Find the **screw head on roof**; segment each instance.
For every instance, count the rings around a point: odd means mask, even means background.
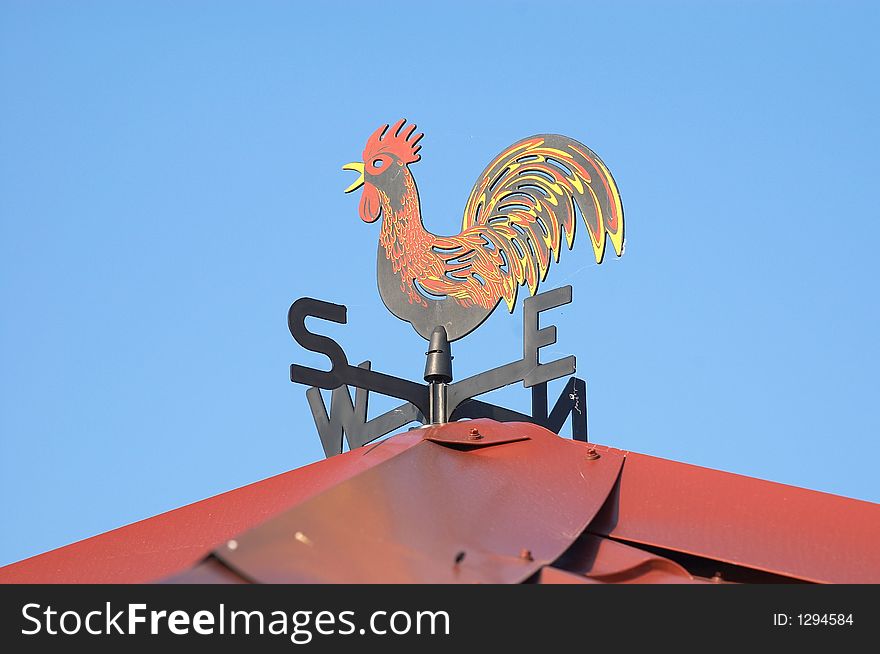
[[[532,552],[528,549],[524,548],[520,552],[520,558],[527,561],[533,561],[534,559]]]
[[[483,438],[483,436],[478,432],[480,431],[476,428],[471,428],[469,434],[469,440],[479,440]]]
[[[602,456],[593,448],[589,448],[586,453],[585,458],[588,460],[596,460]]]

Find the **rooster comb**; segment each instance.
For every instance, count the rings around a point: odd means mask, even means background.
[[[368,139],[364,152],[364,161],[366,162],[377,155],[387,153],[395,155],[402,163],[407,164],[419,161],[421,156],[417,153],[421,147],[418,143],[424,135],[423,133],[415,134],[416,124],[411,124],[405,128],[406,120],[402,118],[393,125],[386,124],[378,128]]]

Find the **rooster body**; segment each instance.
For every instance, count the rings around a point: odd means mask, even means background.
[[[346,192],[364,187],[358,212],[366,223],[382,218],[377,258],[377,270],[380,294],[387,307],[400,318],[407,321],[427,340],[436,325],[445,327],[451,341],[458,339],[479,326],[503,299],[512,313],[520,286],[526,286],[532,295],[546,277],[551,261],[558,261],[563,242],[572,248],[578,212],[586,223],[597,264],[603,260],[607,235],[618,257],[624,248],[623,210],[617,187],[607,168],[589,148],[570,138],[558,135],[539,135],[520,140],[499,154],[480,175],[466,204],[461,232],[453,236],[438,236],[424,229],[417,188],[409,165],[419,160],[420,138],[413,124],[404,130],[404,119],[393,125],[380,127],[369,139],[363,153],[363,162],[344,166],[363,174]]]

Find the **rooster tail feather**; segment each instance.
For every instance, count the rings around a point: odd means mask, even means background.
[[[624,247],[623,209],[618,188],[609,170],[597,155],[581,144],[573,142],[568,144],[574,155],[574,160],[578,162],[579,168],[589,174],[588,182],[585,187],[589,193],[589,197],[580,193],[578,204],[590,235],[597,263],[601,263],[604,256],[606,233],[617,256],[622,256]]]
[[[526,285],[532,295],[546,277],[551,260],[559,261],[563,235],[569,250],[573,247],[578,213],[582,217],[588,232],[597,264],[603,261],[607,235],[617,256],[622,256],[624,245],[623,209],[618,189],[609,170],[593,151],[573,139],[558,135],[541,135],[522,139],[497,156],[482,173],[472,190],[464,212],[462,238],[467,234],[480,234],[497,252],[498,270],[503,278],[503,297],[512,311],[518,286]]]

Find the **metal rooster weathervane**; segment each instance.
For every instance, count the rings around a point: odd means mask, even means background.
[[[423,338],[428,339],[436,326],[444,326],[451,342],[472,332],[488,317],[503,298],[510,313],[514,308],[519,286],[526,285],[532,296],[548,273],[551,260],[558,261],[564,240],[570,250],[574,243],[577,207],[587,228],[597,264],[603,261],[607,234],[618,257],[624,248],[623,211],[617,187],[607,167],[587,146],[561,135],[539,135],[519,140],[494,158],[477,180],[465,206],[461,232],[454,236],[437,236],[424,229],[417,187],[409,166],[419,160],[421,133],[415,134],[416,126],[401,120],[392,126],[384,125],[371,135],[363,152],[363,161],[348,164],[342,168],[357,171],[360,176],[345,192],[363,188],[359,208],[360,218],[369,224],[382,218],[377,259],[377,272],[380,294],[387,308],[397,317],[410,323]]]
[[[519,140],[495,157],[478,178],[465,205],[461,231],[456,236],[438,236],[424,229],[417,187],[409,165],[419,162],[421,133],[403,119],[392,125],[383,125],[368,138],[361,161],[342,166],[360,175],[344,192],[362,189],[358,212],[365,223],[381,222],[377,258],[377,277],[380,296],[391,313],[410,324],[429,344],[424,385],[372,371],[369,362],[351,367],[341,347],[333,339],[307,331],[304,321],[309,316],[345,323],[346,307],[304,297],[292,304],[288,318],[291,334],[302,347],[329,356],[332,366],[329,373],[292,364],[290,380],[312,386],[307,395],[327,456],[341,452],[343,433],[354,448],[415,420],[437,424],[467,416],[536,422],[558,432],[571,413],[574,437],[586,441],[585,382],[572,377],[553,409],[548,414],[547,381],[574,373],[574,356],[545,364],[539,362],[538,349],[556,341],[555,326],[538,329],[538,312],[571,302],[571,286],[535,295],[553,260],[558,261],[563,245],[573,248],[578,214],[585,223],[596,262],[601,264],[608,239],[618,257],[624,252],[623,209],[616,183],[600,158],[586,146],[564,135],[538,135]],[[520,360],[453,384],[450,343],[477,329],[503,300],[512,314],[520,285],[528,287],[529,295],[524,304],[524,357]],[[474,396],[520,381],[532,391],[532,416],[475,400]],[[367,402],[369,390],[406,400],[404,405],[367,421]],[[332,390],[330,413],[326,409],[319,388]],[[347,386],[358,388],[353,405]]]

